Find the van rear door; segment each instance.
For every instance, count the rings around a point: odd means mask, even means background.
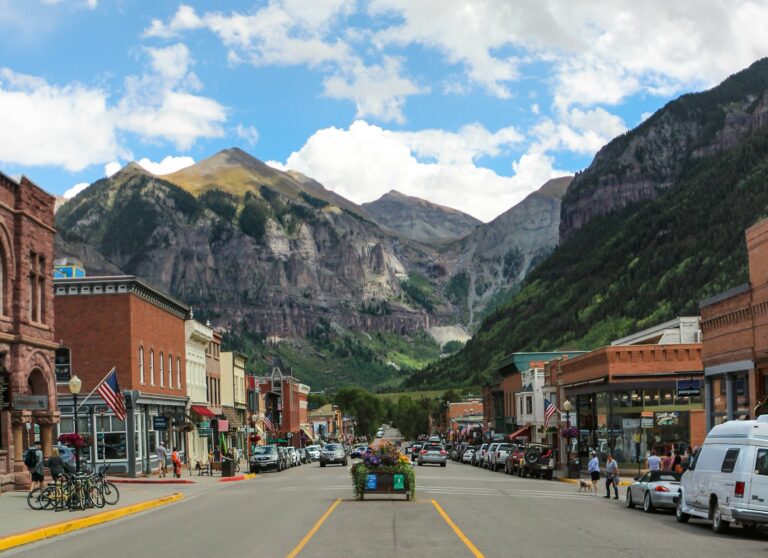
[[[749,508],[757,510],[768,511],[768,448],[757,448],[755,459],[754,467],[751,473],[751,480],[750,487],[747,487],[748,492],[747,497],[744,502]]]

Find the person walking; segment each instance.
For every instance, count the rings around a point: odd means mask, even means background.
[[[171,460],[173,465],[174,473],[175,478],[181,478],[181,471],[182,465],[179,453],[174,446],[171,456]]]
[[[52,455],[48,463],[49,468],[52,479],[56,482],[66,473],[72,472],[72,468],[61,458],[59,449],[53,446],[52,451]]]
[[[668,451],[665,456],[662,460],[662,470],[667,471],[671,471],[672,469],[673,459],[673,455],[672,451]]]
[[[162,441],[160,441],[157,446],[156,451],[157,458],[160,466],[160,477],[164,479],[167,475],[167,461],[168,451],[164,446]]]
[[[32,481],[30,491],[31,492],[38,488],[42,489],[42,484],[44,480],[44,459],[42,451],[40,448],[40,443],[36,442],[33,446],[28,449],[24,457],[24,462],[30,473]]]
[[[606,490],[606,496],[603,498],[610,498],[610,489],[613,485],[614,495],[614,499],[618,499],[618,492],[619,474],[618,465],[610,453],[607,457],[607,461],[605,470],[606,472],[606,480],[605,484]]]
[[[647,469],[650,471],[657,471],[661,469],[661,459],[657,456],[656,451],[651,451],[651,455],[647,458]]]
[[[596,496],[598,492],[597,484],[600,477],[600,468],[599,461],[595,452],[593,450],[590,455],[592,457],[588,463],[588,471],[590,475],[593,491]]]

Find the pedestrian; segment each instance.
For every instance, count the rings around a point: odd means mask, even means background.
[[[613,456],[609,454],[607,457],[606,469],[606,480],[605,484],[606,488],[606,496],[603,498],[610,498],[610,489],[613,485],[614,493],[614,499],[618,499],[618,491],[619,475],[618,464],[613,458]]]
[[[181,471],[182,465],[179,453],[175,447],[174,447],[171,454],[171,460],[173,465],[174,471],[174,476],[177,478],[181,478]]]
[[[679,452],[676,452],[673,459],[672,467],[672,471],[676,472],[677,473],[681,473],[683,472],[682,465],[682,460],[681,456]]]
[[[660,470],[661,466],[661,459],[657,456],[656,451],[651,451],[651,455],[647,458],[647,469],[650,471],[655,471]]]
[[[597,486],[600,475],[600,468],[599,461],[595,452],[593,450],[590,454],[591,458],[588,464],[588,471],[590,474],[591,481],[594,494],[597,495],[598,490]]]
[[[48,463],[51,476],[54,481],[55,482],[66,473],[72,472],[72,468],[60,456],[59,448],[53,447],[52,450],[52,455]]]
[[[158,444],[156,449],[156,453],[157,457],[160,467],[160,477],[164,479],[167,475],[167,459],[168,451],[161,440]]]
[[[44,480],[44,460],[42,451],[39,442],[36,442],[33,446],[28,449],[24,456],[24,464],[27,466],[31,476],[32,481],[30,491],[31,492],[38,488],[42,489],[42,484]]]
[[[671,471],[672,467],[673,459],[672,451],[668,451],[665,456],[662,460],[662,464],[661,468],[665,471]]]

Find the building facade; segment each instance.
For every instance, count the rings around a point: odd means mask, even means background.
[[[268,433],[268,441],[291,445],[295,447],[303,447],[312,441],[315,437],[308,420],[307,399],[310,388],[289,374],[285,374],[281,363],[274,361],[271,376],[259,378],[259,388],[265,399],[265,415],[274,426],[274,433]]]
[[[220,352],[221,380],[220,384],[221,388],[222,415],[226,421],[228,429],[224,436],[229,440],[228,444],[242,449],[246,449],[245,438],[246,403],[245,386],[245,369],[247,362],[247,356],[237,352]],[[218,432],[219,437],[224,432]]]
[[[110,463],[111,471],[134,476],[151,473],[159,468],[156,456],[157,443],[161,440],[170,448],[176,448],[186,456],[186,434],[191,424],[187,416],[186,353],[185,321],[190,318],[190,307],[134,276],[110,276],[55,280],[54,306],[59,316],[58,339],[71,350],[73,372],[82,380],[78,430],[91,438],[92,442],[86,457],[94,464],[98,462]],[[95,392],[87,396],[114,367],[128,413],[125,421],[118,420]],[[59,433],[74,432],[73,399],[65,385],[58,392],[62,415]]]
[[[13,179],[0,173],[0,392],[2,399],[0,410],[0,481],[3,491],[27,486],[30,479],[22,460],[25,449],[36,440],[41,441],[44,456],[49,458],[59,417],[56,395],[56,379],[54,371],[54,352],[58,345],[55,341],[52,272],[54,253],[54,198],[26,178]]]
[[[214,416],[208,398],[208,380],[206,368],[206,356],[208,348],[213,340],[213,329],[193,319],[185,321],[186,349],[187,395],[189,399],[189,413],[193,418],[194,430],[187,435],[187,445],[190,463],[207,463],[209,450],[211,446],[210,419]]]

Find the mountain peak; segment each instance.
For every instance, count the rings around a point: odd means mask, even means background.
[[[541,194],[557,198],[562,199],[574,177],[572,176],[564,176],[551,179],[541,186],[537,192]]]

